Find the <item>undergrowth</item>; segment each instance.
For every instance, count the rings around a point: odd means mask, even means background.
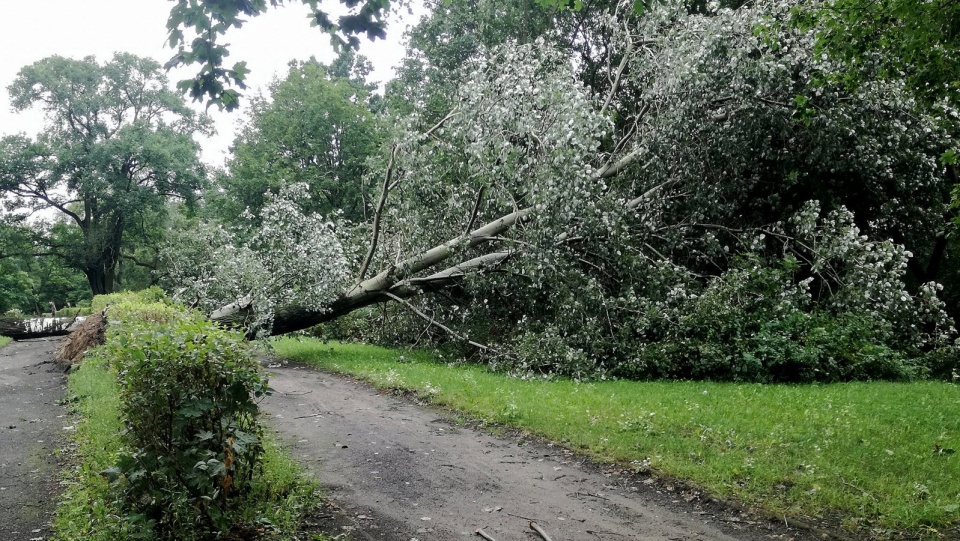
[[[5,346],[11,342],[12,342],[12,339],[4,336],[0,336],[0,347],[1,347]]]
[[[78,448],[78,466],[68,474],[68,484],[54,520],[58,540],[123,541],[137,539],[231,539],[244,540],[265,538],[294,541],[301,538],[298,530],[304,518],[320,503],[315,483],[306,477],[275,441],[265,436],[257,439],[258,459],[242,489],[218,507],[217,523],[207,523],[199,513],[208,513],[219,493],[201,494],[192,510],[178,507],[206,483],[193,470],[207,471],[214,459],[201,463],[191,456],[205,450],[198,446],[217,435],[201,431],[198,439],[190,436],[191,410],[203,406],[204,395],[184,402],[170,418],[175,425],[171,441],[179,445],[159,460],[150,456],[151,450],[129,434],[141,428],[131,423],[131,392],[143,397],[150,393],[132,386],[132,378],[156,378],[160,376],[144,372],[149,361],[155,371],[168,362],[182,373],[192,368],[188,356],[205,351],[195,340],[215,332],[193,321],[186,326],[181,328],[197,337],[183,344],[180,361],[158,357],[155,362],[149,360],[159,351],[142,332],[108,332],[108,343],[87,355],[85,363],[71,374],[69,382],[70,401],[79,420],[75,437]],[[120,303],[114,317],[137,312],[141,322],[158,318],[173,326],[167,318],[176,307],[146,303],[141,306]],[[239,474],[229,477],[221,471],[215,479],[219,492],[232,487],[225,479],[239,484]],[[242,452],[228,448],[224,472],[233,472]],[[219,355],[231,363],[230,342],[213,342]],[[182,460],[174,462],[175,453],[183,454],[193,467],[188,471],[173,471]],[[151,502],[164,502],[159,520],[146,516],[159,504]],[[184,486],[171,484],[160,474],[185,479]],[[178,340],[187,336],[171,327],[168,339]],[[227,438],[227,444],[236,449],[242,434]],[[166,427],[161,414],[154,423],[158,431]],[[222,415],[224,428],[231,430],[234,422]],[[234,383],[226,388],[235,394],[243,390]],[[146,412],[150,411],[149,403],[139,405]],[[151,485],[144,485],[143,476],[149,476]],[[180,524],[168,518],[172,512]],[[186,389],[189,382],[183,380],[180,386]]]
[[[441,362],[429,354],[354,344],[325,343],[318,340],[281,339],[273,342],[276,354],[327,369],[359,376],[381,387],[417,391],[422,397],[486,421],[518,427],[603,460],[631,464],[634,468],[684,480],[716,496],[738,500],[776,516],[841,516],[850,530],[905,531],[914,536],[935,536],[936,531],[960,532],[960,389],[956,384],[929,381],[908,383],[874,382],[801,385],[772,385],[727,383],[603,381],[580,383],[566,379],[524,380],[493,373],[483,367]]]

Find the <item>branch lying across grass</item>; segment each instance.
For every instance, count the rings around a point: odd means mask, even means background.
[[[936,453],[936,449],[960,449],[960,386],[938,382],[896,383],[877,382],[822,385],[768,385],[692,382],[645,382],[611,381],[580,383],[568,380],[523,380],[492,373],[484,367],[446,364],[427,354],[352,344],[324,343],[312,340],[279,339],[274,342],[276,354],[327,369],[359,376],[380,386],[421,391],[431,400],[483,420],[515,426],[603,460],[615,461],[684,480],[717,497],[737,499],[775,516],[803,517],[839,514],[855,524],[920,533],[926,526],[959,534],[960,512],[960,453]]]

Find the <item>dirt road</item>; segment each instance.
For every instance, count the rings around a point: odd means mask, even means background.
[[[59,404],[64,392],[66,379],[62,368],[52,362],[53,352],[58,344],[56,340],[36,340],[13,343],[0,349],[0,541],[25,541],[45,539],[50,535],[50,520],[56,505],[59,483],[59,466],[54,453],[63,442],[70,419]]]
[[[474,533],[479,527],[498,541],[541,539],[528,526],[533,519],[556,541],[592,540],[711,541],[814,538],[766,523],[751,525],[746,517],[673,487],[658,484],[638,476],[607,472],[570,452],[548,444],[524,441],[516,437],[498,437],[450,423],[449,415],[438,409],[421,407],[404,398],[379,393],[366,384],[281,361],[273,361],[271,385],[277,392],[263,403],[270,424],[278,430],[294,454],[329,490],[329,497],[354,520],[353,539],[383,539],[393,541],[447,541],[455,539],[481,539]]]

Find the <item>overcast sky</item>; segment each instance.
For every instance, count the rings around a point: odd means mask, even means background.
[[[0,19],[0,135],[24,132],[34,135],[42,128],[43,116],[39,111],[12,113],[6,88],[12,83],[21,67],[51,55],[79,58],[93,55],[103,62],[119,51],[153,58],[164,64],[176,52],[166,47],[166,20],[171,4],[170,0],[31,0],[24,2],[3,1],[3,15]],[[276,75],[284,75],[289,60],[316,57],[323,62],[330,62],[335,56],[328,37],[306,21],[307,9],[300,2],[292,1],[284,7],[271,10],[238,29],[232,29],[222,41],[231,45],[228,65],[241,60],[249,62],[248,95],[265,85]],[[404,14],[403,18],[392,17],[387,40],[374,43],[362,39],[361,53],[370,58],[375,67],[372,79],[383,82],[390,79],[404,52],[401,35],[415,17]],[[206,163],[222,165],[241,112],[222,113],[210,108],[219,133],[216,137],[201,141]],[[195,67],[188,67],[169,73],[171,84],[194,75]]]

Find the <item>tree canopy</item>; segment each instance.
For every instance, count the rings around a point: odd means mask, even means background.
[[[205,171],[198,159],[199,148],[193,136],[211,131],[208,119],[193,112],[168,86],[160,65],[151,60],[120,53],[101,65],[92,57],[77,60],[54,56],[24,67],[8,89],[14,108],[20,112],[37,105],[46,113],[46,126],[38,138],[11,134],[0,139],[0,185],[7,211],[21,217],[40,212],[53,216],[36,242],[42,254],[58,256],[70,266],[83,272],[94,294],[109,293],[115,286],[117,266],[122,259],[133,257],[126,243],[131,235],[142,234],[159,223],[169,200],[193,201],[204,182]]]
[[[329,215],[340,210],[347,219],[359,222],[365,217],[373,189],[365,183],[366,161],[379,148],[380,130],[371,111],[371,97],[363,79],[351,78],[350,72],[359,67],[362,77],[364,59],[357,67],[352,54],[345,54],[339,67],[342,75],[332,74],[332,69],[313,60],[291,63],[288,75],[275,81],[268,88],[269,96],[256,96],[251,99],[246,121],[237,136],[225,175],[221,177],[215,199],[220,214],[229,220],[240,215],[246,208],[256,215],[263,206],[267,194],[277,194],[283,185],[302,183],[309,187],[311,198],[303,202],[309,211]]]

